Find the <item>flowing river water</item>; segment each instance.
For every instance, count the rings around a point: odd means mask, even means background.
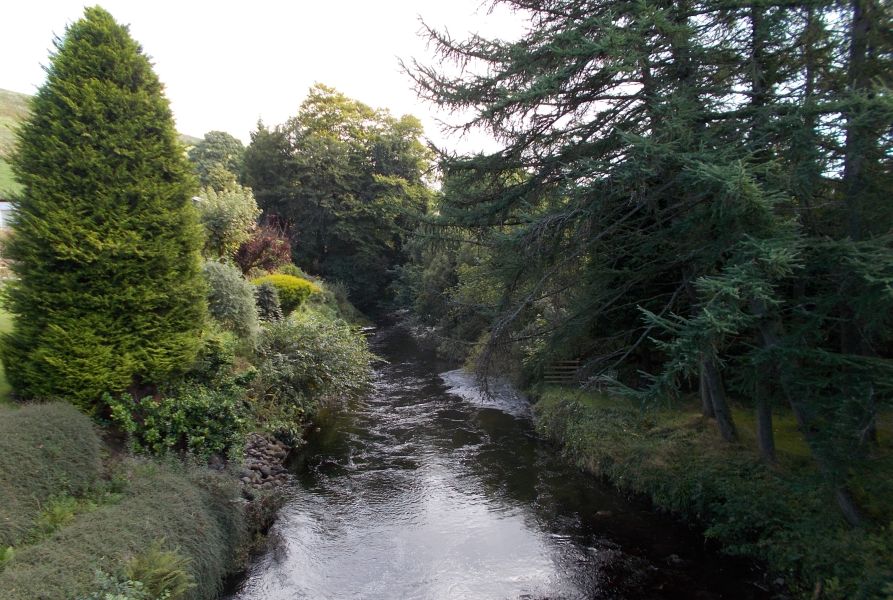
[[[388,362],[377,370],[375,391],[366,400],[334,416],[312,437],[293,467],[297,476],[272,532],[277,543],[256,559],[231,600],[376,599],[388,600],[615,599],[755,599],[767,597],[753,584],[745,566],[705,550],[698,535],[666,516],[655,514],[645,503],[628,499],[606,484],[569,466],[555,448],[535,437],[528,402],[507,387],[492,389],[487,397],[479,393],[472,377],[461,371],[447,371],[402,328],[383,329],[372,340],[373,350]]]

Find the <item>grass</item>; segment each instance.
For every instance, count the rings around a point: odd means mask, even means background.
[[[5,199],[14,194],[18,193],[21,189],[21,187],[13,177],[10,165],[2,158],[0,158],[0,200]]]
[[[868,524],[858,530],[847,527],[833,501],[833,487],[817,473],[791,416],[781,411],[775,420],[779,465],[771,466],[761,461],[755,447],[755,423],[750,411],[735,409],[735,416],[741,435],[741,443],[730,445],[721,441],[714,425],[702,417],[695,402],[643,412],[626,400],[564,388],[545,387],[536,406],[538,429],[561,444],[566,454],[580,466],[612,481],[618,487],[650,496],[656,506],[685,516],[704,525],[706,536],[718,542],[727,553],[749,556],[767,562],[771,569],[793,584],[795,594],[811,598],[818,585],[824,598],[874,598],[888,600],[893,596],[893,481],[893,446],[890,442],[889,418],[881,423],[881,448],[853,476],[851,484],[868,518]]]

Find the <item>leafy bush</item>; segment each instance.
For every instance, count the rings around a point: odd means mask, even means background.
[[[19,409],[0,409],[0,548],[16,545],[33,530],[44,506],[51,498],[68,495],[82,495],[93,487],[102,473],[101,444],[90,419],[68,404],[55,403],[38,405],[27,405]]]
[[[293,432],[302,420],[314,412],[322,399],[356,396],[368,390],[371,382],[370,363],[373,357],[367,347],[365,339],[344,323],[329,320],[309,311],[298,319],[294,318],[268,324],[260,337],[257,350],[259,365],[255,411],[261,421],[273,430]]]
[[[255,270],[272,271],[286,264],[290,264],[291,258],[291,241],[272,227],[267,225],[257,228],[252,234],[250,238],[241,245],[235,255],[234,260],[245,275]]]
[[[203,267],[203,273],[208,285],[208,298],[209,310],[213,318],[225,328],[245,337],[253,337],[258,332],[259,326],[253,286],[242,277],[241,273],[236,267],[215,261],[207,261]]]
[[[276,269],[276,273],[280,274],[289,275],[301,278],[310,280],[312,278],[300,268],[292,263],[288,263],[281,266]]]
[[[255,228],[260,211],[251,190],[236,184],[234,177],[232,182],[225,182],[219,191],[210,186],[203,189],[197,206],[201,222],[205,229],[206,235],[204,250],[205,256],[213,258],[232,258],[241,245],[249,240]]]
[[[236,549],[245,538],[245,526],[239,487],[233,478],[228,475],[171,462],[127,459],[119,466],[127,483],[121,501],[100,506],[94,510],[77,516],[71,523],[36,543],[16,548],[15,558],[0,573],[0,598],[7,600],[67,600],[86,597],[97,590],[96,572],[135,576],[139,570],[146,579],[157,580],[164,572],[164,560],[148,560],[145,555],[153,540],[163,540],[166,548],[174,548],[187,562],[174,562],[176,570],[184,570],[196,585],[185,592],[182,600],[211,600],[217,597],[224,576],[235,567]],[[132,583],[107,592],[125,594],[127,589],[149,592],[145,581],[137,585]],[[133,600],[143,600],[140,595],[124,596]],[[140,569],[133,558],[142,556]],[[176,574],[173,580],[182,581]]]
[[[187,381],[171,388],[165,396],[158,398],[148,396],[137,400],[127,393],[116,397],[105,395],[105,401],[110,409],[112,420],[129,434],[133,450],[162,454],[171,451],[186,451],[205,458],[215,454],[228,456],[242,447],[246,426],[246,406],[243,399],[245,390],[234,382],[209,387],[196,382]]]
[[[291,312],[299,306],[312,295],[320,293],[322,289],[316,284],[303,278],[282,274],[274,274],[261,277],[253,280],[252,283],[259,286],[264,283],[268,283],[274,286],[277,290],[283,311],[287,314]]]
[[[192,367],[185,375],[188,380],[205,385],[212,386],[231,377],[238,343],[234,335],[230,332],[222,331],[212,328],[204,332],[200,351],[195,362]]]
[[[283,317],[282,310],[278,292],[275,286],[269,283],[263,283],[256,288],[256,305],[259,318],[265,321],[280,321]]]
[[[88,595],[80,597],[79,600],[157,600],[146,591],[142,582],[129,580],[124,577],[111,575],[101,570],[97,570],[95,574],[95,589]]]

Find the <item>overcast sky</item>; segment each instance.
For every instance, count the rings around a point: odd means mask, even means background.
[[[439,145],[468,151],[491,145],[485,136],[477,135],[461,140],[439,134],[435,119],[450,119],[416,98],[408,78],[399,68],[398,58],[433,62],[433,54],[419,34],[419,17],[439,28],[447,27],[454,37],[464,37],[470,32],[511,39],[521,31],[521,17],[502,9],[490,14],[482,0],[257,0],[253,2],[222,0],[105,0],[101,3],[119,22],[131,25],[131,34],[151,57],[171,103],[179,131],[198,137],[210,130],[225,130],[247,142],[259,118],[269,125],[280,124],[293,115],[313,82],[325,83],[373,107],[388,108],[397,115],[411,113],[422,119],[428,136]],[[53,36],[63,34],[66,26],[83,15],[83,7],[94,3],[81,0],[34,0],[9,4],[0,23],[0,88],[33,94],[43,81]]]

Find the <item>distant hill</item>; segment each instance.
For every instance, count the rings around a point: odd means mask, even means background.
[[[14,128],[29,115],[30,96],[26,94],[0,89],[0,199],[19,190],[20,186],[14,180],[7,159],[14,147],[15,141]],[[179,140],[188,147],[193,146],[201,140],[201,138],[180,133]]]
[[[9,192],[15,192],[20,188],[13,179],[9,166],[5,160],[14,148],[15,140],[13,131],[15,126],[28,116],[30,96],[15,92],[0,89],[0,198]]]

